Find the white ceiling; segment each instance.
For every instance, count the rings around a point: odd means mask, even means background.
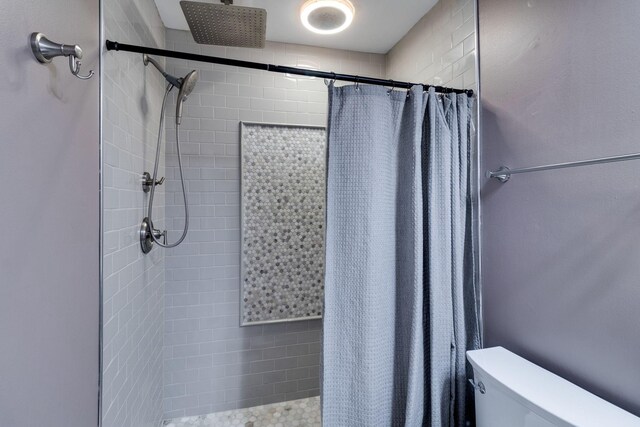
[[[305,29],[299,20],[299,10],[305,0],[234,0],[235,5],[263,8],[267,10],[267,40],[281,42],[377,53],[387,53],[413,26],[421,18],[436,4],[438,0],[350,0],[355,8],[354,20],[351,26],[341,33],[332,35],[317,35]],[[189,30],[178,0],[155,0],[159,12],[165,26],[172,29]],[[219,3],[219,0],[204,0],[202,1]]]

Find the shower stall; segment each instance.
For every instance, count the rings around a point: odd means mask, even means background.
[[[386,99],[401,99],[416,82],[430,83],[438,91],[465,98],[476,90],[473,13],[468,11],[471,0],[465,3],[464,29],[456,22],[443,29],[467,52],[454,73],[446,67],[418,67],[421,47],[412,42],[431,25],[463,7],[454,1],[444,1],[411,29],[412,33],[394,45],[362,51],[265,40],[259,12],[249,10],[257,26],[245,34],[232,34],[224,41],[200,20],[214,8],[227,14],[233,6],[181,1],[181,9],[192,31],[165,28],[151,0],[138,0],[127,5],[105,2],[103,101],[106,113],[103,129],[105,184],[102,425],[107,426],[139,425],[198,426],[260,426],[278,422],[285,426],[321,426],[320,388],[323,327],[326,159],[327,83],[349,84],[361,91],[377,85]],[[442,39],[427,48],[444,57]]]

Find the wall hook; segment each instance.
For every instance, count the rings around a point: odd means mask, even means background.
[[[76,56],[73,55],[69,56],[69,65],[71,73],[78,78],[83,80],[87,80],[94,76],[94,71],[92,70],[89,71],[89,74],[85,75],[81,75],[79,74],[81,65],[81,63]]]
[[[36,59],[41,63],[50,63],[53,58],[60,56],[69,57],[69,67],[72,74],[79,79],[86,80],[91,78],[95,73],[91,69],[87,75],[80,75],[81,62],[79,60],[83,57],[82,49],[77,45],[68,45],[52,42],[43,33],[33,32],[30,37],[30,43],[31,49]]]

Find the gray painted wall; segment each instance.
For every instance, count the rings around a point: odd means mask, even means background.
[[[157,247],[146,255],[141,252],[138,231],[142,220],[146,215],[149,195],[142,192],[140,178],[144,171],[153,172],[162,99],[164,92],[164,78],[152,67],[144,67],[141,55],[124,52],[103,52],[103,78],[104,257],[103,310],[104,327],[103,344],[103,427],[133,427],[158,426],[162,417],[162,359],[164,312],[164,268],[165,250]],[[154,47],[164,47],[164,29],[153,0],[103,0],[105,37],[112,40]],[[164,230],[164,186],[159,186],[156,191],[154,203],[154,226]],[[158,175],[164,175],[163,160]]]
[[[508,183],[482,182],[482,260],[485,334],[487,346],[501,345],[557,373],[640,416],[640,367],[640,314],[640,165],[637,161],[514,176]],[[629,1],[479,0],[481,74],[483,170],[504,165],[515,167],[578,160],[640,151],[640,110],[636,101],[640,95],[638,46],[640,3]]]
[[[68,0],[62,9],[59,3],[41,0],[2,1],[0,17],[0,90],[1,95],[0,110],[0,237],[0,422],[1,426],[59,426],[84,427],[98,425],[99,193],[99,88],[97,74],[92,80],[82,81],[70,75],[67,58],[59,58],[47,66],[37,63],[28,47],[28,36],[33,31],[42,31],[55,41],[80,44],[84,51],[83,70],[94,69],[98,74],[99,4],[97,0]]]

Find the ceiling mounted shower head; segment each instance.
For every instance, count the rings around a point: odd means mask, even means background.
[[[216,4],[182,0],[180,4],[194,39],[198,44],[204,44],[254,48],[264,48],[265,44],[267,13],[265,9],[237,6],[226,4]],[[233,3],[228,1],[224,3]]]

